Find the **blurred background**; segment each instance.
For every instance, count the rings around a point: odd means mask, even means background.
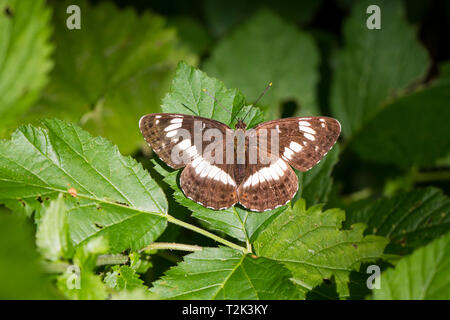
[[[93,134],[106,137],[119,147],[120,152],[138,159],[157,177],[148,159],[152,156],[139,131],[138,120],[144,114],[161,111],[161,101],[168,91],[178,63],[182,60],[223,81],[227,87],[241,90],[248,104],[252,103],[271,81],[274,85],[258,104],[267,120],[292,116],[325,115],[337,118],[342,123],[342,134],[326,174],[334,178],[325,197],[309,195],[313,202],[325,202],[327,207],[338,207],[348,210],[383,196],[391,196],[420,187],[437,186],[448,196],[450,189],[450,143],[449,134],[450,106],[450,1],[393,0],[389,1],[315,0],[293,1],[246,0],[186,1],[141,0],[131,1],[18,1],[0,0],[0,73],[0,136],[7,139],[18,126],[28,123],[38,124],[42,118],[57,118],[75,122]],[[180,258],[155,256],[154,267],[147,276],[149,283]],[[163,235],[162,240],[177,240],[208,245],[207,239],[172,232],[176,227],[171,225]],[[81,8],[81,30],[70,30],[67,26],[67,6],[75,4]],[[372,3],[381,7],[381,30],[368,30],[366,23],[370,15],[365,11]],[[179,217],[189,219],[187,210],[171,200],[171,205]],[[17,18],[14,24],[7,20],[12,16]],[[6,256],[16,245],[5,249]]]

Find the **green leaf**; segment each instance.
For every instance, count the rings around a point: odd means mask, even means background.
[[[97,237],[88,241],[78,248],[73,259],[74,265],[70,266],[66,271],[57,278],[57,287],[67,297],[71,299],[84,300],[102,300],[107,298],[108,294],[107,289],[100,276],[94,273],[94,268],[95,268],[98,255],[99,255],[108,251],[108,243],[103,237]]]
[[[174,30],[166,27],[164,18],[147,11],[139,15],[131,8],[120,10],[109,2],[92,7],[85,1],[78,1],[81,11],[81,30],[71,30],[66,27],[67,14],[65,9],[74,1],[58,1],[55,5],[55,13],[54,17],[55,33],[54,40],[56,44],[55,59],[55,67],[51,75],[51,81],[38,105],[30,111],[27,119],[32,120],[45,117],[55,117],[79,123],[93,134],[105,136],[113,141],[123,153],[130,153],[136,150],[142,142],[142,137],[138,129],[138,121],[143,114],[159,111],[160,101],[167,89],[178,59],[187,59],[192,62],[195,60],[180,47]]]
[[[46,8],[43,0],[30,1],[8,0],[0,0],[0,120],[0,136],[5,136],[17,122],[17,118],[27,110],[37,99],[41,91],[48,82],[48,75],[53,64],[50,58],[53,47],[49,41],[51,30],[50,26],[51,10]]]
[[[273,210],[262,212],[254,212],[242,209],[236,206],[226,209],[218,211],[207,208],[186,197],[178,185],[177,181],[179,171],[169,172],[160,166],[157,162],[153,160],[155,170],[163,176],[166,183],[174,190],[173,197],[178,203],[187,208],[192,212],[192,216],[206,222],[208,226],[216,230],[221,231],[232,237],[242,241],[251,242],[262,229],[276,216],[281,212],[287,208],[284,206]]]
[[[290,272],[280,264],[267,258],[248,255],[243,255],[239,252],[229,248],[223,247],[219,248],[205,248],[201,251],[185,256],[184,261],[167,271],[161,279],[155,282],[150,290],[159,299],[216,299],[220,300],[235,299],[260,299],[264,300],[273,299],[290,299],[299,298],[297,288],[288,280],[291,276]]]
[[[73,250],[69,232],[68,218],[67,216],[68,212],[63,199],[63,194],[59,194],[58,198],[50,203],[39,223],[36,234],[36,244],[42,255],[47,259],[54,261],[63,258],[70,258]]]
[[[205,63],[204,67],[207,72],[224,80],[227,85],[236,87],[241,89],[250,101],[255,101],[270,81],[274,83],[272,87],[259,104],[271,108],[264,111],[266,120],[280,117],[280,107],[286,100],[292,100],[300,106],[299,115],[315,115],[319,113],[316,104],[316,88],[318,77],[319,54],[311,36],[298,30],[293,26],[286,23],[274,14],[266,10],[261,10],[231,35],[220,42],[213,51],[209,60]]]
[[[442,62],[438,65],[438,69],[439,77],[437,80],[439,83],[444,82],[449,82],[450,78],[450,60],[445,60],[447,61]]]
[[[49,279],[44,274],[38,259],[39,258],[35,248],[32,229],[27,220],[22,219],[15,214],[1,212],[0,218],[0,299],[4,300],[29,299],[54,299],[58,297],[51,290]]]
[[[210,46],[212,41],[211,37],[207,31],[202,24],[195,19],[189,16],[177,16],[172,18],[168,21],[170,26],[173,26],[177,28],[177,33],[182,43],[187,46],[190,50],[198,55],[205,54]]]
[[[399,166],[406,167],[413,165],[422,166],[427,166],[450,153],[450,139],[448,139],[448,119],[450,119],[450,82],[431,87],[399,99],[387,106],[374,117],[353,141],[353,149],[364,159],[383,164],[395,164]]]
[[[257,254],[284,263],[288,269],[292,272],[295,282],[302,287],[305,292],[322,283],[323,279],[330,279],[333,275],[336,281],[338,294],[345,297],[349,295],[348,287],[349,275],[352,270],[358,270],[361,263],[375,260],[381,257],[387,241],[382,237],[371,235],[364,237],[363,232],[366,227],[362,224],[354,224],[350,230],[341,230],[342,223],[345,218],[345,212],[339,209],[330,209],[322,212],[320,205],[314,206],[306,210],[304,200],[299,200],[294,207],[286,210],[272,221],[270,225],[259,235],[254,245]]]
[[[148,289],[142,288],[136,288],[138,289],[128,290],[124,290],[112,293],[110,299],[113,300],[152,300],[153,298],[151,294],[149,293]]]
[[[139,277],[135,270],[129,266],[113,266],[111,271],[107,273],[104,280],[107,285],[112,288],[118,290],[132,290],[140,288],[145,288],[144,283]]]
[[[224,123],[230,125],[234,124],[237,118],[244,115],[249,107],[244,107],[245,99],[241,92],[236,89],[227,89],[222,81],[210,77],[205,73],[195,68],[188,65],[184,62],[179,62],[175,78],[173,79],[170,91],[163,100],[162,111],[168,113],[174,113],[191,114],[213,119]],[[261,117],[258,109],[255,107],[246,119],[246,123],[254,126]],[[212,97],[219,101],[220,105],[215,101]],[[206,89],[209,95],[202,90]]]
[[[447,271],[450,270],[450,232],[443,236],[435,240],[426,246],[415,251],[410,255],[400,260],[394,269],[389,269],[381,275],[380,290],[374,290],[373,298],[378,300],[382,299],[409,300],[420,300],[425,299],[430,300],[439,299],[446,300],[450,299],[450,278]]]
[[[94,236],[101,234],[108,240],[112,252],[119,252],[129,248],[137,250],[152,242],[162,233],[166,226],[167,203],[164,194],[157,184],[134,158],[121,156],[117,148],[105,139],[100,137],[95,138],[75,125],[58,120],[45,120],[43,129],[30,126],[21,127],[14,133],[11,140],[0,141],[0,202],[13,207],[38,208],[43,198],[55,199],[60,192],[66,194],[69,229],[72,240],[76,245]]]
[[[302,181],[301,186],[292,203],[295,203],[296,199],[301,198],[305,199],[307,207],[317,204],[326,203],[332,187],[333,180],[331,176],[332,169],[338,160],[339,150],[339,146],[335,145],[329,152],[320,162],[310,170],[304,173],[299,172],[299,181]]]
[[[133,252],[129,254],[130,263],[130,267],[137,273],[146,273],[149,268],[152,267],[152,263],[148,260],[149,256],[141,257],[141,255],[137,252]]]
[[[296,22],[304,24],[310,21],[320,7],[322,1],[314,0],[292,1],[281,0],[277,1],[263,0],[258,1],[244,0],[217,0],[215,1],[204,1],[203,4],[206,18],[211,30],[217,37],[221,37],[243,22],[245,22],[252,13],[261,8],[269,8],[281,15],[284,19],[292,22]]]
[[[389,239],[390,243],[387,248],[386,252],[390,253],[401,254],[409,253],[415,249],[426,244],[436,238],[448,232],[450,227],[450,198],[442,194],[442,191],[433,187],[429,187],[424,189],[419,189],[403,193],[390,198],[381,198],[375,202],[371,201],[364,202],[362,205],[355,205],[348,208],[345,225],[348,226],[354,223],[361,222],[368,224],[367,233],[383,236]]]
[[[356,2],[352,7],[352,15],[345,21],[343,30],[345,46],[337,55],[336,60],[334,80],[332,84],[331,105],[334,116],[341,122],[343,134],[349,137],[362,128],[365,122],[375,115],[389,98],[425,76],[430,64],[427,52],[416,38],[416,29],[407,23],[401,0],[365,0]],[[367,28],[366,21],[369,16],[366,12],[368,5],[378,5],[381,10],[381,30],[371,30]]]

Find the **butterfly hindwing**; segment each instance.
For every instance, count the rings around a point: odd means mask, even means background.
[[[339,136],[341,128],[339,122],[333,118],[325,117],[294,117],[266,122],[259,125],[252,129],[259,138],[258,146],[267,147],[269,153],[274,153],[270,148],[271,135],[274,131],[279,136],[279,146],[279,156],[296,169],[302,171],[308,171],[323,158],[335,143]],[[267,137],[261,134],[263,131],[267,132]]]
[[[260,163],[247,165],[244,178],[238,189],[238,194],[239,202],[245,207],[253,211],[264,211],[274,209],[285,204],[292,199],[298,189],[298,180],[294,171],[283,159],[272,157],[272,161],[268,164],[262,164]]]
[[[201,157],[198,157],[188,164],[181,174],[180,181],[180,185],[185,195],[192,200],[206,207],[216,210],[224,209],[234,205],[237,201],[236,189],[237,187],[233,174],[233,165],[221,164],[211,164],[211,162],[206,160]]]

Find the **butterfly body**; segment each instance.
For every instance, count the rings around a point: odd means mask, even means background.
[[[236,123],[235,130],[220,122],[211,119],[189,115],[160,113],[146,115],[140,119],[140,129],[145,139],[161,159],[172,168],[178,169],[184,167],[180,177],[180,186],[187,197],[206,207],[218,210],[226,208],[238,203],[253,211],[262,211],[274,209],[289,202],[298,190],[298,181],[297,176],[291,166],[301,171],[306,171],[316,164],[329,151],[336,141],[340,132],[340,125],[335,119],[324,117],[296,117],[264,122],[249,130],[241,119]]]

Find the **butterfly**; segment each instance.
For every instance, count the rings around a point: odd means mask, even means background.
[[[174,169],[184,168],[180,176],[180,186],[185,196],[205,207],[217,210],[225,209],[239,203],[247,209],[260,212],[274,209],[286,204],[292,199],[298,190],[298,178],[292,167],[303,172],[307,171],[320,161],[334,145],[340,134],[341,126],[337,120],[327,117],[294,117],[264,122],[248,130],[242,118],[238,120],[234,130],[225,124],[215,120],[193,115],[166,113],[147,114],[140,119],[139,126],[144,138],[161,160]],[[236,136],[245,138],[238,144]],[[251,156],[264,153],[265,157]]]

